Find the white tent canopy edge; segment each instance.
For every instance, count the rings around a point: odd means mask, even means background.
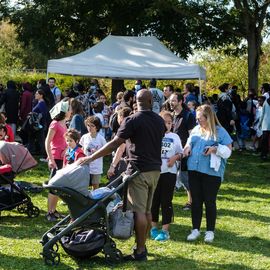
[[[204,68],[196,64],[191,64],[175,55],[154,36],[143,36],[139,37],[127,36],[116,36],[110,35],[92,47],[78,54],[72,56],[59,59],[53,59],[48,61],[47,74],[51,73],[71,75],[86,76],[98,78],[125,79],[157,79],[178,80],[193,79],[206,80],[206,72]]]

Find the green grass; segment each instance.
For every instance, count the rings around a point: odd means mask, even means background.
[[[182,206],[186,201],[186,196],[183,191],[175,193],[174,200],[174,207],[175,213],[174,222],[171,226],[171,240],[164,243],[159,243],[149,240],[147,244],[150,255],[148,261],[143,263],[127,263],[116,266],[115,269],[179,269],[183,270],[206,269],[250,270],[270,269],[270,238],[269,231],[270,215],[269,211],[270,195],[269,182],[270,184],[269,162],[261,162],[259,158],[249,153],[234,154],[228,163],[225,180],[218,195],[218,216],[216,230],[216,237],[214,243],[210,245],[203,242],[203,236],[197,243],[189,243],[185,240],[191,226],[190,212],[181,211]],[[45,221],[44,216],[46,212],[47,191],[37,194],[31,194],[32,200],[41,210],[41,216],[31,219],[15,211],[3,211],[0,220],[0,269],[48,269],[53,268],[44,265],[43,260],[39,254],[43,249],[39,241],[44,232],[53,225]],[[57,269],[112,269],[105,264],[103,253],[87,261],[76,261],[70,257],[60,248],[61,261]],[[46,164],[39,164],[36,168],[18,176],[17,180],[25,180],[40,185],[49,175]],[[134,243],[134,237],[127,241],[116,241],[119,249],[125,254],[129,253]],[[65,206],[59,205],[60,212],[68,213]],[[205,219],[203,219],[203,232],[205,229]]]

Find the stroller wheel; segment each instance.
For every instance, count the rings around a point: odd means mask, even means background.
[[[114,250],[111,250],[111,252],[105,254],[105,258],[106,262],[110,265],[114,265],[113,264],[121,262],[123,260],[123,256],[121,251],[120,250],[115,248]]]
[[[110,243],[110,244],[112,248],[116,248],[116,245],[114,241],[112,240]]]
[[[28,217],[32,218],[34,217],[38,217],[40,213],[40,211],[38,207],[34,206],[31,206],[33,207],[27,209],[26,212],[27,210],[26,214],[27,212]]]
[[[49,256],[44,255],[46,256],[44,256],[45,264],[48,265],[54,266],[55,265],[59,265],[60,261],[60,254],[56,253],[58,252],[52,251],[51,252],[49,255]]]
[[[20,204],[17,208],[17,211],[22,214],[25,213],[27,213],[27,205],[23,204],[21,206]]]

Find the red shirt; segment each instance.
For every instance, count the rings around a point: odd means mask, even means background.
[[[7,129],[7,134],[5,140],[5,141],[10,142],[14,142],[14,134],[12,129],[10,125],[7,124],[5,125]]]
[[[73,162],[77,161],[78,159],[85,156],[84,152],[83,152],[82,148],[78,147],[75,152],[75,158]],[[63,161],[63,166],[66,166],[68,164],[67,155],[65,155]]]

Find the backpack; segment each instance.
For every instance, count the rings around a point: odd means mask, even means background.
[[[56,95],[55,92],[58,87],[55,86],[52,91],[54,97],[54,100],[56,98]],[[61,92],[60,100],[62,100],[64,97],[61,91],[60,91]],[[60,89],[59,90],[60,90]]]
[[[249,125],[250,119],[249,115],[241,115],[240,113],[240,132],[239,137],[242,139],[246,139],[250,138],[250,131],[251,133]]]
[[[22,131],[26,131],[30,129],[30,130],[35,131],[41,130],[43,127],[40,123],[42,117],[42,113],[30,112],[27,117],[21,128]]]

